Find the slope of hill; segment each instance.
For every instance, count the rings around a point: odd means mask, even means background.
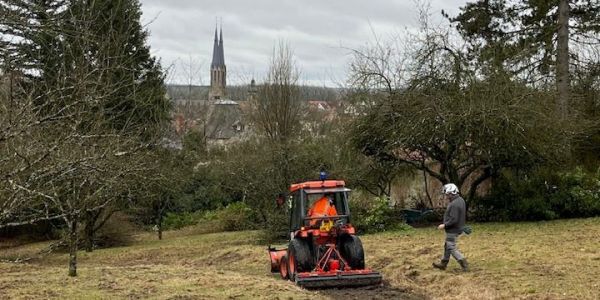
[[[190,228],[166,233],[164,240],[159,241],[149,234],[141,234],[133,246],[99,250],[92,253],[80,252],[79,275],[76,279],[67,277],[67,255],[58,253],[24,263],[0,263],[0,298],[91,298],[219,299],[223,298],[246,299],[312,299],[327,298],[366,299],[512,299],[516,298],[571,299],[600,299],[600,282],[598,278],[600,267],[600,218],[531,223],[475,224],[473,235],[463,237],[459,245],[471,262],[472,272],[462,274],[454,261],[445,272],[432,269],[430,264],[439,257],[443,238],[442,233],[432,228],[417,229],[406,232],[391,232],[362,236],[367,257],[367,265],[382,272],[385,280],[383,286],[351,289],[304,290],[268,272],[269,263],[266,248],[259,240],[259,232],[239,232],[208,234],[195,234],[199,229]],[[43,243],[2,250],[0,257],[13,257],[30,254],[44,247]]]

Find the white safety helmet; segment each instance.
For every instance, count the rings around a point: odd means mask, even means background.
[[[459,189],[458,188],[455,184],[451,183],[449,183],[444,185],[442,190],[444,194],[451,194],[455,195],[459,193]]]

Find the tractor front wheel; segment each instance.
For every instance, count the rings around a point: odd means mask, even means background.
[[[364,255],[364,251],[361,240],[357,236],[351,235],[345,235],[341,237],[338,247],[342,256],[347,262],[351,269],[365,269]]]

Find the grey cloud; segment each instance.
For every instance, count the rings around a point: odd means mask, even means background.
[[[198,64],[203,63],[202,75],[204,84],[208,76],[216,17],[222,18],[226,63],[228,67],[229,82],[233,84],[246,84],[251,77],[260,79],[266,71],[273,47],[278,40],[286,40],[293,49],[304,82],[316,84],[334,85],[345,78],[348,61],[347,48],[358,48],[373,38],[372,28],[379,35],[385,36],[406,27],[416,26],[417,11],[413,0],[379,0],[363,1],[357,0],[335,1],[309,0],[300,1],[284,0],[258,0],[254,1],[232,0],[210,1],[178,0],[142,0],[143,21],[148,23],[149,40],[153,53],[159,57],[164,65],[175,65],[169,78],[174,82],[186,81],[179,66],[191,56]],[[454,14],[467,0],[435,0],[431,2],[433,18],[438,18],[441,8]]]

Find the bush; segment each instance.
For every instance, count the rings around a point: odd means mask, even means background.
[[[358,197],[352,197],[349,204],[352,216],[351,220],[353,225],[358,231],[367,233],[380,232],[388,230],[393,230],[404,229],[406,225],[402,216],[402,211],[389,205],[389,200],[385,197],[377,197],[373,198],[369,197]]]
[[[560,217],[568,218],[577,217],[590,217],[600,215],[600,169],[594,174],[586,173],[583,169],[579,167],[572,171],[559,174],[559,179],[558,183],[551,194],[549,198],[552,209],[556,212],[560,214]]]
[[[99,229],[94,238],[94,245],[98,248],[106,248],[131,245],[134,240],[134,235],[140,230],[131,220],[129,216],[117,212],[112,215],[100,229]]]
[[[598,173],[594,174],[587,173],[580,168],[576,168],[570,172],[556,173],[541,171],[524,176],[514,176],[506,174],[494,181],[492,192],[486,197],[474,199],[474,219],[481,221],[502,221],[549,220],[559,218],[590,217],[600,215],[600,177]]]
[[[253,213],[249,206],[242,202],[236,202],[228,205],[224,208],[217,211],[215,217],[219,224],[222,231],[236,231],[254,229],[256,228],[256,223],[253,219]]]
[[[244,202],[234,202],[221,209],[202,212],[167,213],[164,219],[163,228],[167,230],[180,229],[187,226],[200,225],[204,227],[210,227],[210,230],[204,232],[212,232],[233,231],[255,229],[256,224],[253,212]]]
[[[163,220],[163,230],[169,230],[180,229],[184,227],[195,225],[204,217],[204,213],[194,212],[172,213],[170,212],[166,214]]]
[[[271,211],[267,216],[267,220],[264,225],[261,238],[264,242],[269,244],[282,242],[288,239],[289,227],[290,223],[289,216],[286,209]]]

